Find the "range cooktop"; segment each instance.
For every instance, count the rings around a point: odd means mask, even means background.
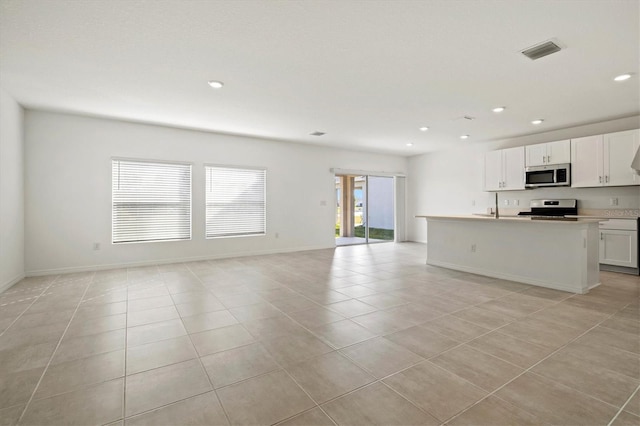
[[[531,200],[530,205],[531,211],[518,213],[519,216],[529,216],[533,219],[554,220],[577,220],[577,218],[566,218],[565,216],[570,215],[574,216],[578,214],[577,204],[577,200],[573,199],[548,199],[546,200]]]

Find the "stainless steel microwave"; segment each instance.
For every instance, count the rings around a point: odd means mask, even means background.
[[[525,187],[529,188],[559,186],[570,186],[570,164],[557,164],[555,165],[534,166],[525,168]]]

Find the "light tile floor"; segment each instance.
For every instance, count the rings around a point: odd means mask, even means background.
[[[577,295],[427,266],[425,245],[407,243],[341,247],[337,249],[28,278],[0,295],[0,424],[57,424],[170,425],[186,424],[389,425],[504,425],[508,424],[613,425],[640,424],[640,278],[632,276],[602,272],[603,285],[586,295]]]

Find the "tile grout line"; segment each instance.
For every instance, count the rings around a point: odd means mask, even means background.
[[[275,363],[279,365],[281,369],[296,385],[299,389],[303,391],[306,396],[315,404],[315,407],[310,408],[309,410],[305,410],[305,412],[313,409],[314,408],[318,408],[337,426],[337,423],[333,419],[309,393],[298,382],[278,361],[274,359]],[[300,412],[293,415],[287,418],[278,421],[276,424],[281,423],[291,418],[293,418],[303,413],[304,412]]]
[[[203,363],[200,355],[195,345],[192,340],[191,335],[186,329],[186,326],[184,331],[187,331],[187,336],[197,356],[198,362],[208,381],[211,387],[212,391],[215,396],[228,424],[231,425],[230,417],[229,416],[211,379]],[[191,269],[188,265],[185,265],[190,274],[192,274],[197,279],[200,284],[204,287],[204,283],[202,281]],[[180,320],[184,328],[184,323],[182,321],[182,317],[178,311],[178,313]],[[171,293],[170,295],[171,299],[173,300]],[[164,283],[164,276],[163,281]],[[174,305],[175,307],[175,300]]]
[[[432,359],[443,354],[466,344],[470,342],[500,329],[520,320],[528,317],[552,306],[558,305],[564,301],[574,296],[576,295],[572,295],[564,299],[555,301],[551,304],[547,306],[532,312],[528,314],[522,318],[514,318],[512,321],[480,335],[468,341],[455,346],[429,358],[425,358],[418,354],[415,354],[425,359],[424,360],[402,369],[398,371],[388,375],[378,380],[388,387],[390,387],[382,381],[391,376],[409,369],[425,362],[429,361],[433,365],[440,369],[441,369],[458,377],[476,387],[484,392],[487,392],[485,390],[452,372],[449,371],[430,361]],[[583,333],[578,336],[551,353],[546,357],[541,360],[537,363],[528,368],[533,368],[539,363],[543,361],[547,358],[554,354],[559,350],[563,348],[568,344],[577,339],[590,330],[611,317],[606,317],[592,327],[587,330]],[[461,412],[456,414],[454,417],[456,417],[490,396],[501,388],[525,373],[529,370],[525,369],[519,366],[515,366],[524,370],[523,372],[499,388],[490,393],[472,405]],[[441,318],[461,310],[472,308],[484,303],[489,302],[485,301],[454,311],[448,314],[444,314],[438,317],[436,317],[426,322]],[[515,294],[519,294],[523,291],[525,291],[528,289],[524,289],[517,292],[512,292],[491,300],[490,301],[497,300]],[[357,365],[362,368],[366,371],[372,373],[367,369],[365,368],[345,354],[342,354],[345,356]],[[499,359],[512,365],[514,365],[500,358],[490,354],[485,354],[495,358]],[[395,333],[389,333],[385,335],[379,335],[375,337],[384,337]],[[622,308],[610,315],[612,316],[624,308]],[[410,352],[415,353],[401,345],[399,345]],[[363,342],[359,342],[352,345],[347,346],[347,347],[356,345]],[[437,334],[447,337],[440,333],[433,331]],[[427,412],[430,416],[435,417],[432,414]],[[394,390],[397,393],[402,396],[401,394]],[[408,400],[408,399],[403,396],[404,399]],[[535,297],[534,295],[529,297]],[[546,300],[548,299],[540,298]],[[483,353],[485,352],[479,351]],[[574,390],[576,389],[570,388]],[[448,419],[448,421],[452,419]]]
[[[607,426],[612,426],[614,422],[618,417],[625,409],[634,396],[639,392],[640,392],[640,385],[638,386],[637,386],[635,390],[629,397],[616,413],[608,424]]]
[[[465,342],[461,342],[443,334],[437,331],[428,329],[430,331],[444,337],[454,341],[458,342],[458,344],[442,352],[437,354],[430,357],[425,357],[414,352],[392,341],[391,342],[399,346],[403,347],[403,349],[407,350],[424,359],[424,360],[428,360],[436,357],[442,354],[450,351],[466,344],[472,341],[485,336],[491,333],[509,325],[522,319],[530,315],[537,313],[541,311],[557,304],[561,303],[561,301],[553,301],[557,303],[542,308],[538,310],[534,311],[522,318],[515,318],[511,317],[513,320],[493,329],[490,329],[486,332],[479,335]],[[377,334],[373,337],[370,338],[363,341],[348,345],[337,350],[342,350],[349,347],[356,345],[375,338],[381,337],[386,339],[386,337],[396,333],[401,332],[410,328],[417,327],[422,327],[425,323],[446,317],[455,313],[468,309],[473,308],[490,301],[498,300],[504,297],[510,296],[520,292],[510,292],[510,293],[488,301],[479,302],[475,304],[471,305],[440,315],[421,323],[396,331],[384,334]],[[356,322],[359,326],[366,328],[358,323]],[[488,312],[492,312],[494,311],[486,310]],[[464,321],[469,322],[463,319],[459,318]],[[352,320],[351,317],[347,319]],[[510,315],[504,315],[508,317]],[[486,355],[494,356],[490,354]],[[405,369],[399,370],[404,371]],[[413,365],[420,364],[417,363]],[[390,375],[385,377],[389,377]]]
[[[489,331],[481,334],[465,342],[461,343],[427,359],[429,360],[458,348],[488,335],[494,332],[498,332],[503,328],[522,320],[526,319],[532,315],[540,312],[546,309],[559,304],[563,301],[559,301],[555,303],[532,312],[521,318],[515,318],[511,321]],[[478,349],[471,347],[473,349],[514,366],[522,369],[524,368],[501,358]],[[518,338],[516,339],[539,346],[540,345]],[[435,331],[434,332],[443,336],[449,337]],[[515,338],[516,337],[506,334],[507,336]],[[470,307],[476,307],[479,305],[474,305]],[[459,312],[459,310],[452,313]],[[456,340],[451,338],[450,338],[452,340]],[[488,310],[486,311],[493,312]],[[567,327],[574,328],[569,326]]]
[[[530,372],[538,376],[540,376],[531,370],[544,361],[548,359],[570,344],[577,340],[600,325],[603,322],[612,317],[624,308],[621,308],[614,312],[585,331],[561,346],[516,376],[473,404],[445,421],[444,423],[448,422],[462,414],[489,397],[494,396],[502,400],[504,400],[495,394],[499,391],[513,382],[525,374]],[[615,406],[583,392],[572,387],[545,377],[546,379],[584,395],[610,406],[615,407]],[[539,417],[534,414],[521,407],[517,406],[516,407],[536,417]],[[630,304],[626,304],[624,307],[628,306]]]
[[[126,274],[125,279],[127,284],[126,287],[125,313],[125,317],[124,356],[124,379],[123,383],[122,406],[122,417],[123,425],[125,424],[126,406],[127,384],[128,380],[127,371],[128,347],[128,329],[129,307],[129,267],[124,270]]]
[[[55,281],[59,276],[59,275],[52,279],[52,280],[42,291],[38,296],[36,296],[34,300],[15,318],[7,328],[0,333],[0,337],[2,337],[25,313],[34,304],[39,300],[41,296],[43,296],[46,291],[52,286]]]
[[[90,281],[86,286],[81,297],[79,299],[75,309],[61,336],[58,341],[56,346],[43,371],[40,376],[32,393],[16,423],[19,424],[22,420],[31,404],[40,385],[44,377],[50,366],[52,361],[64,338],[82,302],[82,301],[88,290],[92,286],[95,273],[96,272],[92,272]],[[55,281],[52,282],[52,286]]]
[[[306,298],[307,297],[296,288],[291,288],[284,284],[279,284],[281,285],[285,288],[287,288],[291,290],[295,293],[300,294],[301,296]],[[514,294],[521,293],[524,291],[526,291],[526,289],[515,292],[510,292],[510,294],[507,294],[503,296],[508,296],[511,294]],[[340,349],[331,344],[329,344],[329,346],[334,347],[334,351],[339,351]],[[310,332],[315,336],[316,336],[314,333],[309,330],[304,326],[301,325],[303,324],[300,324],[304,329]],[[320,306],[322,308],[327,309],[326,306],[320,305],[316,302],[312,300],[310,300]],[[439,318],[450,314],[451,312],[449,313],[445,313],[439,317],[435,317],[438,318]],[[493,331],[498,330],[496,329],[492,330],[490,330],[482,335],[487,334]],[[375,293],[373,294],[380,294],[389,293],[385,291],[384,291],[383,292]],[[377,335],[371,338],[386,336],[381,334],[382,335]],[[434,333],[443,335],[442,334],[436,331],[432,330]],[[358,298],[351,297],[347,295],[349,297],[354,300],[357,300]],[[511,323],[509,323],[497,328],[499,329]],[[287,314],[285,313],[284,315],[291,319],[291,317]],[[265,302],[272,306],[270,302],[265,300]],[[469,306],[460,309],[466,309],[470,307],[471,306]],[[151,411],[156,409],[160,407],[157,407],[151,410]],[[486,303],[484,302],[479,302],[479,304]],[[519,319],[515,319],[513,322],[517,321]],[[296,320],[292,320],[294,321],[298,324],[299,324]],[[166,405],[170,405],[175,403],[176,402],[170,404],[166,404]],[[253,292],[257,292],[257,290],[253,290]],[[563,302],[561,301],[557,301],[557,303]],[[422,325],[425,323],[420,323],[422,324],[418,324],[418,325]],[[543,310],[547,308],[545,308],[540,309]],[[381,312],[384,310],[378,310]],[[592,329],[590,329],[586,331],[590,331]],[[479,336],[475,338],[479,338],[481,336]],[[358,389],[354,390],[352,391],[354,392]],[[433,320],[434,319],[430,319],[429,321]],[[576,339],[580,337],[579,335]],[[342,396],[346,395],[345,393],[344,395],[340,395]],[[299,412],[296,416],[300,414]],[[537,312],[539,311],[535,311],[534,313]],[[455,348],[453,348],[449,349],[450,350]],[[375,382],[371,383],[372,384],[377,382]],[[305,412],[308,411],[310,410],[306,410]],[[393,333],[389,333],[387,334],[391,334]],[[304,362],[306,361],[302,361],[300,362]],[[339,288],[338,290],[335,291],[339,291]],[[464,344],[465,342],[461,343]],[[558,349],[562,349],[562,346],[561,348]],[[313,408],[309,409],[312,410]],[[461,345],[456,346],[457,347]],[[492,299],[495,300],[497,299]],[[554,305],[549,305],[552,306]],[[613,315],[616,313],[612,314]],[[600,324],[595,324],[598,325]],[[475,339],[470,339],[473,340]],[[219,351],[222,352],[224,351]],[[410,368],[412,367],[407,367]],[[264,373],[267,374],[269,373]],[[287,419],[283,420],[284,421]],[[364,285],[363,283],[362,285]],[[570,297],[572,297],[571,295]],[[473,306],[475,306],[474,304]],[[378,309],[377,307],[376,309]],[[455,310],[454,312],[456,312]],[[360,343],[359,341],[358,343]],[[342,349],[344,349],[343,347]],[[482,352],[481,350],[480,352]],[[489,353],[488,355],[490,355]],[[321,356],[320,354],[319,356]],[[437,356],[436,354],[435,356]],[[257,377],[256,375],[255,377]],[[249,380],[248,378],[247,380]],[[337,396],[336,398],[338,398]],[[242,323],[241,324],[242,326]],[[224,408],[223,409],[224,411]]]
[[[353,346],[360,343],[363,343],[364,341],[355,343],[342,348],[338,348],[329,342],[325,340],[320,336],[315,333],[314,332],[298,322],[294,319],[290,317],[287,313],[281,310],[277,306],[271,305],[273,306],[278,310],[281,312],[288,318],[296,323],[306,330],[306,331],[311,333],[314,337],[319,338],[320,340],[329,344],[329,346],[333,348],[335,352],[337,352],[341,355],[345,357],[355,364],[357,366],[365,371],[377,379],[374,382],[368,384],[340,395],[325,402],[324,404],[328,403],[334,400],[347,395],[365,387],[379,382],[381,383],[388,388],[390,387],[387,384],[383,382],[384,379],[400,372],[406,370],[424,362],[425,362],[429,359],[416,354],[417,355],[424,359],[403,369],[388,375],[383,378],[379,379],[376,378],[376,376],[372,374],[373,373],[358,363],[347,355],[340,352],[341,350],[347,348],[345,347]],[[478,304],[471,305],[449,313],[444,313],[441,315],[428,320],[431,321],[435,319],[441,318],[455,312],[473,307],[475,307],[478,305],[488,302],[488,301],[483,301],[481,302],[476,303]],[[415,405],[414,403],[403,396],[393,389],[392,388],[393,391],[419,410],[435,418],[432,414]],[[514,294],[518,294],[528,289],[529,288],[525,288],[516,292],[509,292],[497,298],[493,298],[489,300],[490,301],[501,299],[501,298],[514,295]],[[393,331],[392,333],[382,334],[373,333],[376,335],[368,339],[364,340],[366,341],[369,340],[380,337],[384,338],[384,336],[391,334],[393,334]],[[560,301],[554,301],[555,303],[549,305],[531,313],[531,314],[536,313],[546,308],[562,302],[562,300]],[[290,375],[286,369],[282,368],[282,366],[278,363],[286,374],[294,380],[294,381],[304,392],[308,394]],[[304,360],[299,362],[309,361],[307,360],[311,359],[316,358],[326,354],[321,354]],[[294,289],[292,289],[288,286],[283,284],[284,287],[288,288],[296,293],[300,294],[300,292]],[[513,321],[510,322],[498,328],[501,328],[514,322],[518,320],[518,318],[514,318]],[[314,303],[318,305],[322,308],[328,309],[332,311],[332,310],[311,300]],[[317,407],[319,407],[324,413],[328,415],[320,405],[316,403]],[[377,311],[381,312],[385,310],[376,308],[375,306],[371,306],[374,307]],[[487,334],[492,332],[496,330],[490,330],[482,335]],[[425,323],[424,322],[413,326],[412,327],[417,326],[418,326]],[[465,343],[460,343],[460,344],[454,347],[458,347],[464,344]],[[348,300],[357,300],[357,298],[352,298]],[[375,293],[373,294],[387,293],[385,292],[381,292],[379,293]],[[345,319],[349,320],[353,320],[350,318],[345,318]],[[316,401],[311,398],[311,399],[314,403]],[[299,413],[294,416],[291,417],[294,417],[300,414],[301,413]],[[482,284],[476,284],[482,286],[484,285]],[[265,300],[265,302],[270,304],[269,302]],[[409,351],[410,352],[409,350],[403,347],[404,349]],[[303,293],[302,296],[306,298]],[[249,380],[250,379],[246,379],[242,381]],[[260,375],[258,376],[253,376],[256,377],[262,376]],[[340,291],[338,290],[334,290],[338,292]],[[329,418],[333,420],[329,415]],[[357,322],[354,323],[359,325]],[[435,332],[435,333],[440,334],[440,333]],[[533,297],[535,296],[531,296],[529,297]],[[436,364],[430,363],[434,365]],[[442,368],[440,367],[438,366],[438,368]],[[265,373],[263,374],[267,374],[269,373]],[[241,321],[240,324],[242,325]],[[448,373],[448,370],[444,370],[447,371]],[[284,421],[283,419],[281,422]],[[398,330],[401,331],[403,330]],[[435,354],[434,357],[436,356]]]
[[[309,411],[315,408],[319,408],[335,425],[337,425],[333,419],[329,415],[311,396],[279,362],[274,358],[274,361],[280,368],[307,396],[316,406],[309,409],[284,419],[278,421],[276,424],[281,423],[289,419],[297,416],[307,411]],[[321,341],[326,342],[318,337],[319,336],[314,333],[309,329],[294,319],[290,317],[288,313],[283,311],[282,310],[265,299],[264,302],[272,306],[277,310],[281,312],[282,314]],[[280,284],[278,281],[278,284],[292,291],[298,295],[311,302],[317,305],[321,308],[326,308],[318,303],[306,297],[298,291],[284,284]],[[227,385],[221,387],[218,389],[223,389],[223,388],[247,381],[254,378],[263,376],[278,370],[273,370],[268,372],[267,372]],[[232,316],[238,320],[238,324],[250,335],[255,339],[255,337],[245,328],[243,323],[230,312]],[[326,354],[321,354],[299,361],[300,362],[305,362],[311,359],[319,357]],[[230,424],[231,424],[230,420],[223,405],[221,401],[219,400],[220,404]],[[337,352],[339,350],[332,345],[332,344],[326,345],[333,349],[332,351],[326,353]],[[258,340],[249,344],[240,346],[242,347],[261,342]],[[371,385],[371,382],[356,389],[352,390],[353,391],[360,389],[365,386]],[[325,402],[327,403],[344,395],[339,395],[339,396],[330,400]],[[219,399],[219,397],[217,394],[217,390],[211,383],[214,390]],[[204,285],[198,276],[194,274],[199,281]],[[226,310],[232,309],[226,307],[223,302]],[[226,351],[220,351],[217,353],[224,352]],[[268,348],[264,348],[268,351],[269,353]],[[205,373],[208,375],[205,368]],[[281,300],[287,300],[285,298]],[[237,348],[232,348],[232,350]],[[200,360],[199,353],[198,355]],[[343,356],[343,354],[339,354]]]
[[[317,407],[337,426],[335,422],[315,400],[311,396],[291,375],[282,365],[281,363],[276,360],[267,348],[264,349],[272,356],[274,361],[280,368],[307,396],[316,406],[281,420],[275,423],[281,423],[289,419],[297,416],[305,412]],[[316,338],[318,338],[318,336],[306,327],[293,319],[285,312],[265,299],[265,303],[266,303],[272,306],[290,320],[297,324]],[[281,285],[297,294],[307,300],[321,307],[321,305],[312,300],[307,298],[302,294],[286,285],[278,283]],[[251,377],[238,382],[221,387],[220,389],[229,386],[271,373],[278,370],[272,370],[272,371],[256,376]],[[241,321],[237,323],[255,339],[255,336],[249,332]],[[326,345],[334,350],[331,352],[337,352],[337,350],[330,345]],[[316,357],[310,357],[310,358],[299,361],[303,362]],[[258,343],[262,344],[259,340],[250,344]],[[237,319],[234,314],[230,312],[232,316]],[[222,407],[225,412],[224,407],[220,401]],[[229,424],[231,424],[230,420],[228,417]],[[322,357],[323,354],[317,355]],[[319,340],[324,343],[320,338]],[[231,308],[225,308],[228,310]],[[217,396],[217,389],[216,394]]]

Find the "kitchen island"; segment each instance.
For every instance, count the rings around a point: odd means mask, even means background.
[[[553,220],[538,220],[520,217],[502,217],[498,219],[484,216],[437,216],[423,215],[416,218],[425,218],[427,222],[427,264],[457,270],[549,288],[583,294],[599,284],[599,219]]]

